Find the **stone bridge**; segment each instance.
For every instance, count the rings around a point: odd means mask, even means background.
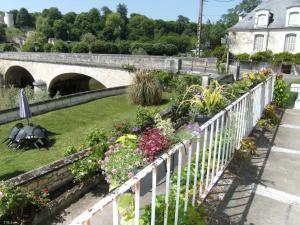
[[[199,70],[197,71],[210,72],[215,69],[215,59],[174,58],[159,56],[144,56],[122,55],[82,54],[46,53],[18,53],[10,52],[8,53],[0,53],[0,83],[7,85],[13,85],[17,87],[24,87],[28,85],[32,86],[34,85],[38,86],[43,85],[47,88],[51,95],[56,94],[58,90],[62,95],[70,94],[77,92],[87,91],[91,89],[108,88],[129,85],[134,74],[125,69],[128,65],[143,69],[156,70],[162,70],[174,72]]]

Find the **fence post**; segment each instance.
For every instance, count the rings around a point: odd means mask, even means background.
[[[237,61],[236,64],[236,68],[235,79],[236,81],[240,79],[240,61]]]
[[[204,88],[208,87],[210,82],[209,81],[211,74],[204,74],[206,75],[202,75],[202,85]]]

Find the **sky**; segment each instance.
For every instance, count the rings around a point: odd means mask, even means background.
[[[110,9],[115,10],[118,4],[123,3],[127,5],[129,13],[138,13],[143,14],[153,19],[176,20],[178,15],[183,15],[187,17],[192,21],[196,22],[197,21],[199,5],[199,0],[0,0],[0,11],[8,11],[12,9],[19,9],[22,7],[26,8],[31,12],[43,11],[41,9],[52,7],[57,7],[61,12],[65,13],[71,11],[80,12],[87,11],[92,8],[97,8],[99,9],[104,6],[108,6]],[[206,0],[204,11],[204,21],[210,20],[213,21],[217,21],[228,9],[233,7],[238,4],[242,0]]]

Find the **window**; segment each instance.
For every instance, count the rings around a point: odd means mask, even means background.
[[[300,20],[299,15],[300,15],[299,12],[293,12],[289,13],[288,25],[299,25]]]
[[[287,34],[285,39],[285,43],[284,50],[286,52],[294,52],[295,48],[296,36],[296,34]]]
[[[256,35],[255,34],[254,43],[254,51],[256,52],[263,51],[264,39],[264,35],[260,34]]]
[[[257,27],[266,27],[268,24],[267,15],[265,14],[259,14],[257,18]]]

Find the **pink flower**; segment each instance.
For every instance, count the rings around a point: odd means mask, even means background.
[[[134,176],[134,173],[130,172],[128,174],[128,178],[130,178]]]
[[[113,168],[112,171],[113,174],[116,174],[117,173],[117,169]]]

